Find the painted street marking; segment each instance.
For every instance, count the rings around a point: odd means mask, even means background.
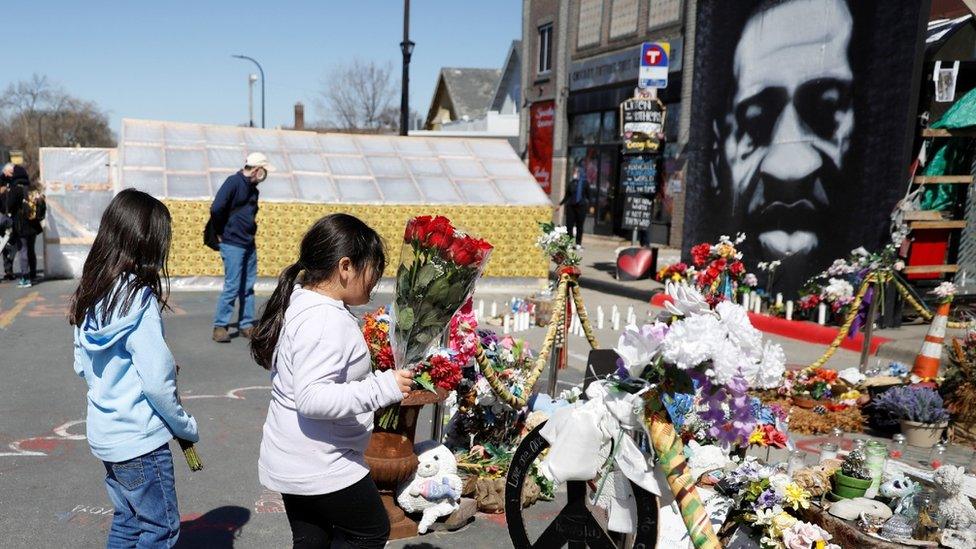
[[[38,291],[34,291],[29,294],[16,300],[15,305],[9,310],[4,312],[0,312],[0,328],[7,328],[15,319],[26,306],[40,299],[40,295]]]

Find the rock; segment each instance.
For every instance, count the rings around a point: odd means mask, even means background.
[[[942,531],[940,542],[943,546],[954,549],[970,549],[976,546],[976,532],[969,530],[964,530],[946,529]]]
[[[878,501],[862,497],[857,498],[842,500],[832,504],[829,509],[829,513],[833,516],[846,520],[857,520],[862,513],[887,519],[892,516],[892,511],[888,506]]]
[[[447,517],[435,523],[431,526],[430,531],[452,531],[457,530],[465,526],[473,520],[477,510],[477,503],[474,499],[462,497],[459,504],[459,508]]]

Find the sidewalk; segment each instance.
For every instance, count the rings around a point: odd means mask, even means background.
[[[618,248],[629,247],[631,243],[622,239],[584,235],[581,268],[581,287],[630,299],[636,299],[647,303],[653,294],[663,289],[663,285],[651,279],[636,281],[621,281],[616,279],[616,252]],[[911,365],[928,330],[928,324],[917,321],[910,324],[904,324],[899,328],[876,330],[874,336],[890,340],[879,345],[872,361],[884,366],[892,360]],[[657,263],[654,267],[655,271],[680,259],[680,249],[660,247]],[[952,337],[962,337],[965,331],[949,329],[945,339],[950,342]]]

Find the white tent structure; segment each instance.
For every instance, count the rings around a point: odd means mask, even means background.
[[[489,240],[496,246],[486,276],[539,279],[547,276],[547,263],[534,244],[537,234],[536,222],[551,219],[551,203],[506,140],[335,134],[142,120],[123,119],[116,163],[112,150],[77,149],[73,159],[62,149],[44,149],[41,178],[51,187],[54,182],[75,181],[75,172],[93,173],[101,162],[101,189],[106,183],[113,192],[132,186],[167,202],[174,219],[174,237],[169,268],[173,276],[204,277],[221,275],[218,255],[202,245],[202,233],[211,200],[225,178],[241,168],[248,152],[263,152],[276,169],[261,186],[258,239],[259,275],[271,277],[293,260],[302,234],[316,218],[340,210],[361,217],[382,233],[395,256],[406,220],[415,215],[448,215],[456,224]],[[62,256],[71,251],[73,266],[83,250],[69,250],[68,238],[90,238],[110,194],[103,192],[87,211],[74,213],[77,223],[53,220],[59,230],[48,239]],[[78,271],[69,268],[58,273],[76,276]],[[61,217],[57,207],[51,217]]]

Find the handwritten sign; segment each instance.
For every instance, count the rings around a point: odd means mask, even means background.
[[[622,191],[626,194],[638,194],[655,195],[657,190],[657,163],[656,158],[649,155],[633,155],[625,157],[621,164],[621,183]]]
[[[624,200],[622,220],[621,226],[626,229],[646,229],[650,227],[652,219],[653,200],[644,196],[636,195],[625,195]]]
[[[630,98],[620,104],[621,130],[624,141],[624,153],[639,153],[658,152],[662,142],[666,110],[662,103],[656,98]]]

